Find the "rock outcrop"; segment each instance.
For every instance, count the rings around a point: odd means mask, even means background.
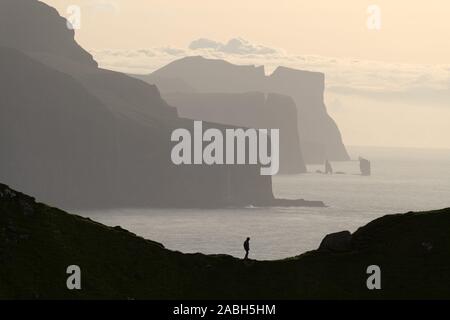
[[[348,160],[349,156],[343,144],[341,135],[335,122],[328,114],[323,100],[324,88],[324,73],[303,71],[282,67],[277,68],[271,75],[265,76],[264,67],[246,66],[239,66],[220,60],[207,59],[200,57],[188,57],[173,62],[148,75],[134,76],[153,84],[162,84],[162,92],[163,98],[167,93],[184,91],[189,92],[193,91],[207,93],[242,93],[256,91],[267,93],[275,93],[282,94],[292,97],[298,109],[298,123],[300,144],[304,159],[308,163],[322,163],[327,159],[334,161]],[[174,85],[170,86],[171,81]]]
[[[256,92],[251,92],[247,93],[170,93],[165,95],[164,98],[170,105],[176,107],[180,117],[197,120],[201,120],[240,127],[268,129],[276,128],[280,130],[280,174],[296,174],[306,172],[306,167],[302,155],[298,138],[297,117],[297,110],[295,104],[290,97],[277,94],[268,94],[267,97],[264,93]]]
[[[322,251],[343,252],[348,251],[351,249],[351,233],[348,231],[343,231],[341,232],[333,233],[326,236],[322,241],[320,245],[318,251]]]

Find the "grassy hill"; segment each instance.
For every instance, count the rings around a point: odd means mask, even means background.
[[[73,215],[34,201],[34,199],[0,184],[0,299],[197,299],[201,298],[218,299],[272,299],[361,298],[365,299],[406,298],[450,298],[450,209],[428,212],[391,215],[380,218],[361,228],[352,235],[348,247],[341,251],[319,250],[308,252],[297,257],[276,261],[244,261],[224,255],[184,254],[167,250],[161,244],[144,239],[118,227],[108,227],[88,219]],[[82,290],[69,291],[66,287],[66,267],[74,264],[80,266],[82,271]],[[373,264],[381,266],[382,290],[368,290],[366,286],[366,267]]]

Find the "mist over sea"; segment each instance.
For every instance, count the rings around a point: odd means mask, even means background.
[[[348,147],[352,160],[362,156],[372,161],[372,176],[366,177],[359,175],[359,162],[353,161],[332,163],[335,172],[342,172],[346,174],[325,175],[316,173],[316,170],[324,170],[322,165],[308,166],[308,174],[273,177],[273,185],[275,196],[282,198],[303,198],[309,200],[323,200],[327,208],[252,208],[205,210],[191,209],[123,209],[119,210],[82,212],[83,215],[110,226],[120,226],[145,238],[160,242],[168,249],[181,251],[185,253],[228,254],[242,258],[244,254],[242,244],[247,236],[251,236],[251,245],[250,258],[265,260],[281,259],[298,255],[309,250],[316,249],[326,234],[344,230],[354,231],[359,227],[376,218],[388,214],[438,209],[450,206],[450,150],[414,149],[366,147]]]

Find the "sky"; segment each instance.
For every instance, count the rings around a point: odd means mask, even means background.
[[[340,1],[326,0],[173,0],[45,0],[45,2],[55,7],[63,14],[70,4],[79,4],[83,11],[83,26],[77,34],[77,38],[84,47],[95,48],[131,49],[171,45],[179,47],[185,46],[194,39],[201,37],[224,41],[237,36],[273,47],[278,47],[290,52],[338,57],[352,57],[363,59],[415,63],[447,63],[450,56],[450,0],[371,0],[344,0]],[[368,7],[374,3],[381,9],[381,29],[377,31],[367,29]]]
[[[148,73],[169,62],[187,55],[201,54],[209,57],[223,59],[239,64],[265,65],[268,74],[278,65],[323,72],[327,76],[325,97],[329,113],[337,122],[346,144],[355,145],[450,148],[450,20],[450,0],[376,0],[372,1],[360,0],[244,0],[45,0],[44,2],[56,8],[62,16],[68,16],[68,6],[75,4],[81,8],[81,28],[76,31],[76,40],[94,55],[102,67],[131,73]]]

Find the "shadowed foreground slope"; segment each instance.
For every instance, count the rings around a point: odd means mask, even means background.
[[[450,237],[448,232],[450,225],[450,209],[428,212],[386,216],[370,223],[353,234],[347,246],[336,252],[324,249],[306,253],[298,257],[277,261],[244,261],[225,255],[184,254],[167,250],[160,244],[139,237],[118,227],[112,228],[35,202],[33,198],[14,191],[0,184],[0,299],[29,298],[45,299],[50,298],[75,299],[108,298],[121,299],[134,298],[141,299],[252,298],[293,299],[316,298],[450,298]],[[66,267],[73,264],[80,265],[82,272],[82,291],[70,291],[66,289]],[[382,290],[370,291],[366,288],[366,267],[373,264],[380,265],[382,273]]]

